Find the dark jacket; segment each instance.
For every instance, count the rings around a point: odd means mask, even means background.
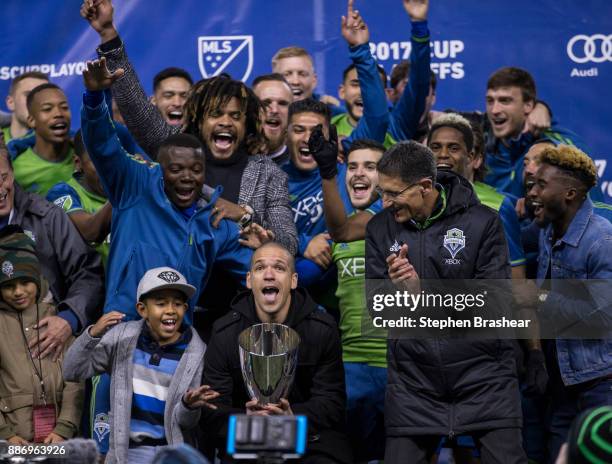
[[[342,463],[352,463],[347,440],[344,433],[346,404],[345,381],[340,342],[337,325],[330,315],[318,311],[316,304],[305,290],[299,288],[292,292],[291,306],[286,324],[296,330],[301,339],[298,351],[298,364],[294,381],[288,399],[294,414],[308,416],[308,437],[307,454],[327,455]],[[240,364],[237,338],[241,331],[260,322],[256,315],[252,292],[242,292],[232,302],[232,311],[215,323],[212,337],[208,345],[204,365],[203,384],[209,385],[222,395],[217,402],[220,406],[219,410],[204,419],[204,434],[208,435],[213,430],[226,429],[228,414],[245,413],[245,404],[250,398],[244,384]],[[224,451],[224,442],[221,436],[219,448]]]
[[[11,223],[21,226],[35,242],[37,255],[40,261],[43,275],[48,282],[57,305],[58,315],[63,317],[65,310],[71,310],[78,319],[81,330],[99,318],[104,298],[104,272],[101,259],[98,253],[87,245],[71,221],[62,209],[48,202],[36,194],[25,192],[15,182],[14,208]],[[69,322],[71,318],[65,317]]]
[[[432,338],[390,340],[388,352],[388,383],[385,401],[385,418],[387,434],[391,436],[416,435],[451,435],[478,430],[521,426],[521,414],[513,344],[508,340],[469,340]],[[369,222],[366,235],[366,279],[388,279],[386,257],[402,244],[409,244],[408,257],[421,279],[505,279],[510,277],[509,258],[502,225],[497,214],[492,209],[480,204],[469,182],[454,173],[439,172],[437,181],[446,192],[446,204],[440,207],[441,214],[423,229],[410,222],[401,224],[396,222],[390,210],[383,210]],[[453,258],[443,239],[453,227],[460,230],[465,241]]]
[[[275,239],[286,247],[294,254],[297,249],[297,234],[289,201],[287,175],[266,155],[250,156],[241,178],[238,203],[250,205],[255,212],[253,220],[267,229],[271,229],[275,235]],[[180,128],[171,126],[165,122],[156,107],[150,103],[128,58],[122,40],[118,38],[103,44],[97,50],[100,57],[106,57],[109,69],[124,68],[125,74],[111,85],[112,93],[128,128],[140,146],[155,160],[160,144],[170,135],[180,132]]]

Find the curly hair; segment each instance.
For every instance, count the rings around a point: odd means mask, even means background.
[[[201,122],[215,111],[227,105],[232,98],[236,98],[239,103],[240,109],[246,116],[246,129],[245,142],[248,150],[251,154],[255,154],[265,142],[265,137],[261,129],[260,114],[263,110],[261,103],[251,89],[246,86],[243,82],[232,79],[228,74],[224,73],[217,76],[196,82],[191,89],[184,107],[186,126],[184,132],[198,136],[201,140],[205,140],[201,130]]]
[[[461,133],[468,152],[471,152],[474,148],[474,137],[472,127],[469,121],[461,115],[457,113],[445,113],[434,120],[430,127],[427,139],[430,141],[436,130],[447,127],[454,129]]]
[[[548,164],[556,167],[565,173],[581,182],[588,191],[597,184],[597,170],[594,162],[588,155],[574,146],[560,144],[556,146],[551,146],[544,149],[539,156],[540,163]]]

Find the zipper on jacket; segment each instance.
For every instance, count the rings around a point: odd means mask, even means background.
[[[454,439],[456,435],[454,431],[455,408],[455,404],[454,401],[453,401],[450,406],[449,417],[449,430],[448,437],[451,441],[452,440]]]
[[[424,259],[424,254],[423,237],[424,233],[423,230],[418,229],[419,241],[419,269],[425,270]],[[422,279],[424,277],[422,276],[418,276]]]
[[[195,218],[198,214],[202,213],[204,208],[199,209],[192,217],[188,219],[187,224],[187,228],[188,236],[187,243],[183,247],[183,251],[180,257],[180,259],[177,265],[177,270],[182,271],[183,264],[186,257],[190,252],[194,242],[193,233],[193,229],[192,224]]]

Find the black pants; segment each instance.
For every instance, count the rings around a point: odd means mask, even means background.
[[[527,458],[522,446],[521,430],[517,428],[507,428],[469,434],[474,438],[481,457],[481,464],[527,464]],[[400,437],[387,436],[384,463],[389,464],[429,464],[432,457],[436,451],[440,442],[441,436],[422,436]]]

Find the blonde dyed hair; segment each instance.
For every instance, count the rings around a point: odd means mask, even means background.
[[[587,190],[593,187],[597,184],[597,170],[594,161],[585,153],[576,147],[568,145],[560,144],[561,145],[546,147],[540,154],[538,158],[540,163],[545,163],[554,166],[571,174],[584,183]]]

